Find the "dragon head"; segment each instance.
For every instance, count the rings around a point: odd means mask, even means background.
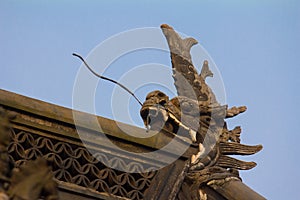
[[[140,111],[140,114],[147,129],[147,130],[152,129],[150,130],[160,131],[162,128],[170,132],[177,134],[179,129],[181,128],[181,131],[186,132],[191,135],[194,142],[196,141],[196,131],[194,131],[189,127],[188,127],[183,123],[181,122],[182,114],[180,113],[190,112],[192,111],[186,108],[186,102],[183,102],[182,106],[180,105],[181,101],[180,98],[173,98],[171,101],[167,95],[160,91],[156,90],[157,91],[150,92],[146,97],[146,99]],[[188,116],[182,118],[189,121]],[[185,111],[181,111],[181,107],[183,107]],[[199,126],[198,121],[196,121],[198,127]],[[196,108],[192,110],[197,110]]]
[[[169,97],[161,91],[156,90],[151,92],[146,96],[146,99],[140,111],[140,114],[147,129],[158,130],[160,130],[164,127],[165,123],[168,119],[168,114],[166,108],[166,106],[169,102]]]

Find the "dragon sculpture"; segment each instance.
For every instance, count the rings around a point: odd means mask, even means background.
[[[199,151],[196,155],[192,155],[190,161],[189,171],[186,177],[188,185],[196,190],[203,183],[208,183],[209,181],[229,177],[240,178],[237,170],[247,170],[256,166],[256,162],[246,162],[231,157],[228,155],[249,155],[254,154],[263,149],[261,145],[252,146],[240,144],[240,139],[241,127],[236,127],[232,130],[228,130],[225,119],[233,117],[247,110],[245,106],[233,107],[229,109],[227,105],[220,105],[217,100],[212,90],[206,83],[206,78],[214,76],[208,65],[208,61],[204,61],[200,75],[197,71],[192,62],[190,51],[192,46],[198,43],[194,38],[188,38],[182,39],[168,24],[162,24],[161,28],[169,46],[172,64],[173,77],[178,96],[170,100],[168,96],[162,92],[157,90],[149,93],[140,111],[140,114],[147,129],[158,130],[164,129],[170,132],[181,135],[190,137],[194,145],[199,145]],[[189,199],[186,195],[184,198]]]

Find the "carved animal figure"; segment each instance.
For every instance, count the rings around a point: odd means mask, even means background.
[[[13,115],[9,115],[5,112],[3,108],[0,107],[0,193],[2,192],[4,196],[4,192],[7,188],[8,184],[10,180],[9,178],[11,174],[10,174],[12,167],[13,169],[13,164],[10,162],[7,148],[11,140],[9,133],[10,133],[10,128],[9,123],[10,125],[10,120],[14,118],[14,116]]]
[[[14,169],[13,174],[11,179],[11,183],[10,187],[8,191],[9,197],[13,200],[37,200],[43,196],[45,200],[58,200],[57,183],[53,180],[53,176],[51,170],[51,169],[48,165],[46,160],[42,158],[39,158],[33,161],[30,161],[24,164],[18,169]]]
[[[190,136],[192,142],[199,145],[199,153],[191,157],[190,171],[198,171],[210,166],[217,166],[225,169],[229,168],[238,169],[250,169],[257,164],[253,162],[245,162],[226,156],[232,154],[247,155],[255,153],[262,149],[261,145],[255,146],[250,146],[239,144],[240,140],[239,137],[241,130],[239,126],[231,131],[227,129],[225,118],[233,117],[246,110],[246,106],[236,107],[228,109],[227,105],[220,105],[210,87],[205,83],[205,78],[214,76],[208,65],[208,61],[203,62],[201,73],[199,75],[192,62],[190,51],[191,47],[198,42],[193,38],[182,39],[168,24],[161,25],[162,31],[166,38],[169,46],[171,57],[174,82],[178,96],[170,100],[169,97],[160,91],[155,91],[151,92],[147,95],[142,107],[140,113],[145,125],[148,129],[159,130],[164,129],[173,133],[186,136]]]
[[[42,158],[39,158],[34,161],[29,161],[22,165],[18,168],[14,168],[13,163],[10,162],[9,156],[7,148],[11,141],[10,134],[10,128],[11,130],[10,122],[15,116],[15,115],[7,113],[4,109],[0,107],[0,200],[37,200],[41,197],[46,200],[57,200],[58,198],[57,183],[54,181],[51,169],[48,165],[46,160]]]

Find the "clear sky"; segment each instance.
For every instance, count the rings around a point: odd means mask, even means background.
[[[176,30],[196,38],[209,54],[218,68],[223,79],[229,106],[244,105],[248,107],[247,112],[229,121],[229,127],[242,126],[242,142],[248,144],[263,144],[264,148],[259,154],[244,159],[257,161],[258,166],[250,171],[241,172],[241,176],[246,184],[269,199],[300,199],[299,149],[298,144],[300,139],[299,108],[300,97],[299,92],[300,80],[298,76],[300,72],[300,2],[296,0],[249,0],[239,1],[235,0],[221,1],[117,1],[28,1],[0,0],[0,49],[1,71],[0,88],[67,107],[72,108],[73,88],[81,62],[70,55],[76,51],[85,57],[99,44],[115,34],[136,28],[151,27],[159,27],[163,22],[172,25]],[[155,51],[144,51],[139,53],[126,55],[114,63],[105,75],[118,80],[126,70],[145,63],[155,62],[170,66],[169,55],[163,52],[159,54]],[[98,114],[113,119],[111,112],[111,95],[106,95],[116,87],[109,83],[100,82],[97,89],[95,106]],[[146,93],[157,88],[154,86],[145,87],[137,91],[138,98],[143,101]],[[138,116],[139,104],[131,104],[133,114]],[[135,116],[134,126],[142,123]]]

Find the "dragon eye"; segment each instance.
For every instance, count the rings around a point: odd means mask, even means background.
[[[161,97],[165,97],[165,94],[160,92],[159,94],[158,92],[158,96]]]

